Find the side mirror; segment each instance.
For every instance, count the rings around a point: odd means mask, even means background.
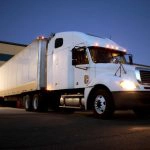
[[[132,66],[133,62],[133,57],[130,53],[129,58],[129,62]]]

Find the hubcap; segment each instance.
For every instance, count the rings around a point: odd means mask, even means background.
[[[100,114],[104,113],[104,112],[106,108],[106,102],[105,98],[101,95],[98,95],[95,100],[94,104],[95,110],[98,114]]]

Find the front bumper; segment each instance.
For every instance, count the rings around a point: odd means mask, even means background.
[[[113,93],[114,104],[116,109],[127,109],[142,108],[150,109],[150,91],[141,91],[143,92],[139,91],[128,92],[126,91],[120,91],[118,92],[113,92],[112,95]]]

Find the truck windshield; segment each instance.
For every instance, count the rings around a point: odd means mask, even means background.
[[[125,54],[126,53],[122,52],[115,50],[106,48],[98,47],[89,47],[89,49],[91,56],[93,62],[96,63],[121,63],[125,64],[126,62],[125,56],[124,56]]]

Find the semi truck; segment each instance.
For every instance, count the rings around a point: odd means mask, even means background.
[[[41,36],[36,39],[19,53],[3,65],[0,68],[0,96],[5,101],[11,101],[20,102],[24,107],[26,111],[45,111],[51,108],[57,111],[59,108],[70,109],[92,110],[95,116],[104,119],[110,118],[115,110],[131,109],[140,116],[149,114],[150,106],[150,67],[142,65],[135,65],[132,59],[132,55],[127,54],[127,50],[113,41],[107,38],[98,37],[93,35],[72,31],[74,32],[64,32],[53,34],[47,38]]]

